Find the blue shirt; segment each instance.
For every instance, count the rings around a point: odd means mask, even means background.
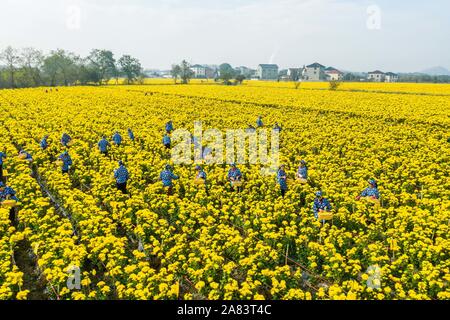
[[[120,145],[122,141],[122,138],[119,133],[115,133],[112,138],[113,140],[116,145]]]
[[[171,140],[169,136],[167,135],[166,134],[163,138],[163,144],[165,145],[169,145],[171,142]]]
[[[116,180],[116,182],[120,184],[123,183],[127,182],[129,175],[128,171],[125,166],[121,165],[119,168],[114,171],[114,177]]]
[[[32,160],[32,158],[31,154],[30,154],[26,152],[22,152],[19,154],[25,154],[26,158],[25,156],[25,160]]]
[[[6,154],[2,152],[0,152],[0,165],[3,165],[3,159],[6,158]]]
[[[193,136],[191,140],[191,141],[195,148],[200,148],[201,146],[200,141],[198,140],[200,140],[197,136]]]
[[[228,179],[234,178],[235,180],[239,180],[242,176],[241,172],[237,167],[235,170],[231,169],[229,170],[228,175]]]
[[[378,188],[369,187],[365,189],[364,189],[361,194],[361,197],[376,197],[374,198],[379,199],[380,195],[379,194]]]
[[[46,138],[45,137],[43,138],[42,139],[40,143],[40,147],[43,149],[46,149],[48,147],[48,143]]]
[[[203,150],[202,158],[206,158],[207,156],[212,154],[212,149],[209,147],[205,147]]]
[[[199,172],[198,172],[196,176],[197,179],[202,179],[206,180],[206,176],[207,177],[205,172],[203,170]]]
[[[306,166],[302,166],[304,167],[299,167],[298,170],[298,174],[301,178],[306,179],[308,178],[308,175],[307,171],[308,171]]]
[[[63,161],[63,163],[62,170],[67,171],[72,164],[72,160],[70,156],[71,155],[65,154],[61,154],[59,157],[59,159]]]
[[[332,210],[331,209],[331,205],[328,199],[324,198],[321,200],[320,201],[317,197],[314,201],[313,206],[314,217],[318,218],[318,214],[319,210],[328,211]]]
[[[160,179],[161,179],[164,186],[165,187],[173,186],[172,185],[172,180],[177,180],[179,177],[174,174],[169,170],[165,170],[160,173]]]
[[[286,190],[287,188],[286,173],[285,171],[280,169],[277,174],[277,180],[281,188],[281,189]]]
[[[166,123],[166,127],[165,125],[166,131],[171,131],[173,130],[173,126],[172,122],[170,122]]]
[[[62,135],[61,142],[64,146],[68,146],[66,145],[70,142],[71,138],[68,134],[65,133]]]
[[[128,135],[131,140],[134,141],[135,137],[131,129],[128,129]]]
[[[0,192],[0,197],[2,201],[6,200],[8,197],[13,200],[18,201],[18,199],[15,195],[16,193],[11,187],[7,186],[6,186],[3,191]]]
[[[99,141],[98,146],[101,152],[106,152],[109,145],[109,142],[105,139],[104,138]]]
[[[258,127],[262,127],[263,125],[262,119],[260,118],[258,118],[256,123]]]

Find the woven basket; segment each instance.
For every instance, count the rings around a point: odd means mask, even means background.
[[[201,185],[205,184],[205,180],[203,179],[194,179],[193,182],[195,185]]]
[[[4,200],[1,204],[2,207],[13,207],[17,206],[17,201],[13,200]]]
[[[238,187],[242,186],[243,182],[241,181],[234,181],[231,183],[233,187]]]
[[[333,213],[331,212],[319,212],[318,215],[318,220],[322,221],[323,220],[332,220],[333,218]]]

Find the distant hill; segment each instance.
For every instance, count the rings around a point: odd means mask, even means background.
[[[450,71],[447,69],[443,67],[439,66],[435,67],[434,67],[420,71],[420,73],[425,74],[431,75],[432,76],[436,76],[443,75],[450,76]]]

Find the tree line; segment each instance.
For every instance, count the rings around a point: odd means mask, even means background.
[[[44,86],[57,86],[84,85],[95,84],[99,85],[106,84],[113,79],[118,83],[120,78],[125,78],[124,83],[129,84],[137,82],[142,82],[144,78],[142,66],[139,60],[129,55],[124,55],[117,59],[111,51],[107,50],[93,49],[87,57],[82,57],[74,53],[60,49],[54,50],[47,54],[45,54],[40,50],[33,48],[24,48],[20,50],[9,46],[0,52],[0,88],[18,88]]]
[[[228,85],[237,84],[241,84],[246,79],[246,75],[241,74],[237,71],[228,63],[222,63],[218,68],[215,73],[214,79],[216,82],[222,80],[224,84]],[[184,59],[180,64],[172,64],[171,75],[176,85],[179,79],[182,84],[187,84],[194,77],[194,73],[191,68],[191,64]]]

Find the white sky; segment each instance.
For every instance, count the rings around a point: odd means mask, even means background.
[[[253,68],[260,63],[276,63],[281,67],[294,67],[317,62],[350,71],[367,71],[375,69],[398,72],[417,71],[438,65],[450,69],[450,0],[411,1],[401,0],[392,1],[384,0],[163,0],[0,0],[0,50],[9,45],[16,47],[32,46],[46,51],[61,48],[85,55],[93,48],[110,49],[118,55],[125,53],[135,56],[140,59],[144,67],[166,69],[185,58],[192,63],[213,64],[227,62],[235,66],[245,65]],[[379,15],[371,9],[375,4],[379,10]]]

